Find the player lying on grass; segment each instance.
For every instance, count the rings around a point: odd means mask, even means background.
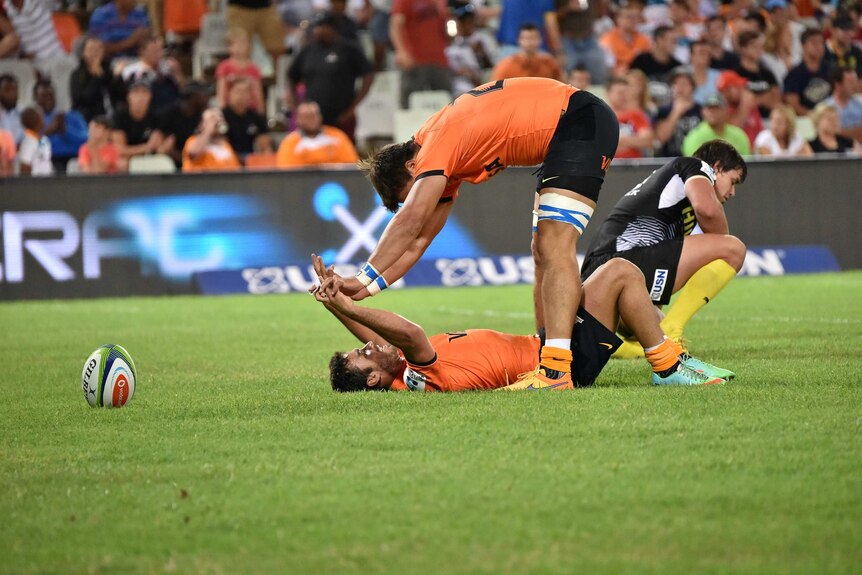
[[[376,390],[453,391],[503,389],[569,389],[591,385],[620,341],[613,332],[620,318],[636,333],[646,350],[646,356],[653,368],[652,381],[653,385],[706,385],[723,383],[735,374],[685,355],[677,343],[663,335],[643,283],[642,273],[628,261],[616,259],[600,267],[583,286],[582,303],[572,335],[572,380],[538,388],[528,376],[511,383],[518,374],[528,373],[535,363],[542,342],[538,336],[513,335],[485,329],[438,334],[428,338],[421,327],[392,312],[359,306],[341,291],[343,279],[330,268],[325,268],[318,256],[311,256],[321,284],[309,290],[351,333],[366,344],[349,352],[336,352],[329,363],[332,389],[342,392]]]
[[[720,140],[704,143],[691,157],[679,157],[664,165],[620,199],[591,243],[582,270],[582,278],[586,279],[606,262],[616,257],[632,261],[643,272],[651,300],[659,306],[669,303],[672,293],[681,292],[661,323],[664,333],[682,345],[683,329],[694,314],[715,297],[736,275],[742,266],[747,251],[743,242],[730,234],[724,204],[735,195],[737,185],[746,180],[747,164],[733,146]],[[627,340],[613,356],[627,358],[644,357],[644,350],[638,343]]]
[[[571,379],[571,335],[580,296],[580,280],[576,254],[577,241],[593,214],[605,176],[618,146],[619,124],[610,106],[594,95],[548,78],[513,78],[483,85],[467,92],[433,115],[408,142],[391,144],[360,164],[388,209],[397,213],[387,226],[371,256],[356,278],[345,279],[342,290],[356,301],[375,294],[403,276],[416,263],[444,225],[463,181],[482,184],[509,166],[530,166],[542,163],[536,187],[539,238],[536,243],[543,279],[541,298],[547,313],[547,338],[531,378],[535,386],[564,384]]]

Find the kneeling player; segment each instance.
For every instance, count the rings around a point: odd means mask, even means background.
[[[735,195],[737,185],[745,180],[747,169],[745,161],[731,145],[720,139],[703,144],[691,157],[676,158],[654,172],[619,200],[590,245],[582,270],[582,277],[586,279],[604,264],[614,258],[623,258],[633,263],[643,272],[651,300],[658,306],[669,303],[672,293],[682,292],[661,322],[662,330],[674,340],[681,342],[685,326],[697,311],[714,298],[736,275],[741,268],[746,254],[745,244],[730,234],[723,204]],[[643,348],[627,341],[614,357],[644,357]],[[697,225],[703,233],[692,234]]]
[[[342,278],[323,266],[319,257],[313,256],[315,269],[322,283],[309,291],[366,346],[347,352],[336,352],[330,362],[331,385],[337,391],[395,390],[434,391],[455,391],[501,389],[534,389],[529,376],[512,383],[513,378],[532,370],[541,346],[540,337],[511,335],[484,329],[439,334],[428,338],[421,327],[392,312],[358,306],[347,296],[340,292]],[[572,365],[573,383],[580,387],[591,385],[620,341],[613,332],[621,316],[645,345],[646,355],[653,368],[652,383],[656,385],[706,385],[723,383],[734,374],[684,354],[680,347],[662,333],[643,283],[643,276],[635,266],[623,260],[615,260],[601,267],[584,285],[582,303],[572,337],[573,361]],[[567,382],[538,389],[572,389],[574,384]]]

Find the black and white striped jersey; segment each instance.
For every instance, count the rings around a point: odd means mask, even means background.
[[[685,182],[692,178],[699,177],[707,178],[711,184],[715,185],[715,173],[711,166],[701,160],[689,157],[678,157],[657,170],[621,198],[600,228],[599,232],[590,245],[588,256],[620,252],[635,248],[653,245],[663,241],[691,234],[697,223],[693,209],[684,191]]]

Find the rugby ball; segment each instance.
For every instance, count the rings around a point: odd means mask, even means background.
[[[135,392],[136,380],[136,372],[134,363],[129,353],[121,346],[114,344],[108,344],[102,346],[93,352],[86,360],[82,374],[82,389],[85,399],[91,407],[122,407],[130,401]]]

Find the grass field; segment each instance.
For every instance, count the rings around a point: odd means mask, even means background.
[[[650,387],[645,362],[612,362],[594,389],[560,393],[425,395],[404,393],[339,395],[329,391],[325,364],[332,352],[354,344],[329,315],[306,295],[214,298],[183,297],[1,304],[0,318],[0,572],[5,573],[604,573],[860,573],[862,550],[862,272],[827,275],[737,280],[693,321],[688,331],[692,352],[740,374],[733,384],[712,388],[664,389]],[[526,334],[531,327],[529,286],[391,292],[373,301],[421,323],[429,333],[479,326]],[[98,344],[122,343],[136,360],[140,383],[130,406],[119,410],[91,410],[80,393],[83,360]]]

